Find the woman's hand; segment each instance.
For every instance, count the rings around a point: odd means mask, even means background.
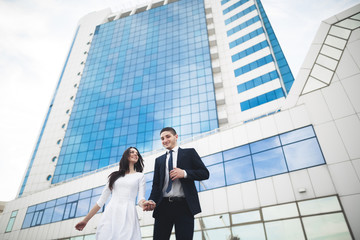
[[[76,224],[75,228],[80,231],[82,231],[85,227],[87,225],[87,221],[82,220],[82,221]]]

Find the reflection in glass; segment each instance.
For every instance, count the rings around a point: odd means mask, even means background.
[[[223,214],[221,215],[211,216],[207,217],[199,218],[201,226],[205,229],[215,228],[219,227],[230,226],[230,222],[229,215],[227,214]]]
[[[258,223],[260,224],[253,224],[240,226],[232,227],[233,236],[234,238],[236,237],[241,240],[263,240],[267,239],[265,237],[264,227],[262,223]]]
[[[227,185],[229,185],[248,181],[256,179],[255,178],[252,163],[251,158],[252,157],[249,156],[245,157],[230,161],[224,163],[225,167],[226,181]]]
[[[211,176],[208,180],[202,181],[201,182],[200,187],[200,191],[202,191],[207,190],[219,187],[225,186],[225,181],[224,172],[223,163],[221,163],[219,164],[213,165],[209,167],[207,167],[210,173],[210,177]]]
[[[249,155],[250,155],[249,145],[245,145],[238,147],[229,150],[223,151],[224,161],[230,160],[244,156]]]
[[[95,240],[96,239],[96,235],[95,234],[92,234],[84,236],[84,240]]]
[[[299,214],[295,203],[289,203],[291,204],[286,204],[269,207],[262,208],[262,210],[263,216],[265,221],[269,220],[273,220],[278,219],[287,218],[299,216]]]
[[[268,240],[303,240],[305,239],[300,221],[300,219],[296,218],[298,219],[293,219],[280,221],[270,222],[265,223],[265,227]]]
[[[255,154],[253,156],[253,161],[255,170],[255,174],[257,179],[274,175],[282,173],[287,172],[287,168],[285,162],[284,156],[281,147],[274,149]]]
[[[341,207],[338,200],[336,196],[332,196],[332,197],[321,198],[312,200],[298,202],[299,209],[302,216],[307,215],[323,213],[337,211],[341,211]]]
[[[286,160],[288,165],[289,171],[292,171],[322,164],[326,163],[325,162],[318,143],[315,137],[311,139],[287,145],[283,147]]]
[[[352,238],[350,234],[344,217],[342,213],[337,213],[333,214],[329,214],[317,216],[303,218],[303,222],[307,238],[309,240],[313,239],[320,240],[351,240]]]
[[[284,145],[290,143],[291,143],[315,136],[312,126],[307,126],[309,127],[306,127],[289,132],[281,134],[280,136],[281,142]]]
[[[208,230],[204,231],[204,239],[207,240],[227,240],[231,238],[231,233],[230,228],[220,228],[222,229],[218,229]]]
[[[259,221],[261,220],[260,212],[257,210],[255,211],[246,212],[234,214],[231,215],[232,220],[232,224],[237,224],[250,222]]]
[[[214,154],[204,157],[201,158],[205,165],[207,166],[217,163],[222,162],[222,153],[220,152],[215,154]]]
[[[256,153],[262,151],[280,146],[280,144],[279,137],[277,136],[273,137],[272,137],[255,142],[250,144],[251,153]]]

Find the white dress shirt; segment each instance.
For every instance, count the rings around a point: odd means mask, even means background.
[[[169,174],[168,161],[170,157],[170,153],[168,149],[167,151],[166,162],[165,173],[165,177],[164,186],[162,190],[163,192],[163,196],[166,197],[175,197],[173,196],[180,197],[185,197],[183,189],[181,184],[180,179],[175,179],[172,184],[172,187],[169,193],[166,192],[169,180]],[[173,157],[173,168],[177,167],[177,160],[179,147],[177,146],[176,146],[172,149],[173,151],[172,155]],[[186,178],[187,175],[185,169],[184,172],[184,177]]]

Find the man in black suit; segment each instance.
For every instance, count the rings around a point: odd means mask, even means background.
[[[195,149],[191,148],[187,149],[178,148],[177,143],[178,136],[172,127],[166,127],[161,130],[160,135],[163,146],[167,149],[167,153],[155,159],[155,165],[152,189],[147,206],[144,210],[154,210],[153,215],[155,219],[154,231],[154,235],[153,239],[158,240],[169,240],[173,226],[175,224],[175,234],[177,240],[190,240],[193,238],[194,226],[194,215],[201,212],[198,194],[195,185],[194,180],[201,181],[209,178],[209,172],[202,161]]]

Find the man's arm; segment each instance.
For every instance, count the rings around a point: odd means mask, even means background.
[[[192,158],[190,160],[191,164],[191,168],[189,168],[183,169],[186,171],[187,175],[187,179],[195,180],[199,181],[208,179],[209,177],[209,172],[208,170],[202,161],[195,149],[188,149],[188,154],[190,155],[186,157]]]

